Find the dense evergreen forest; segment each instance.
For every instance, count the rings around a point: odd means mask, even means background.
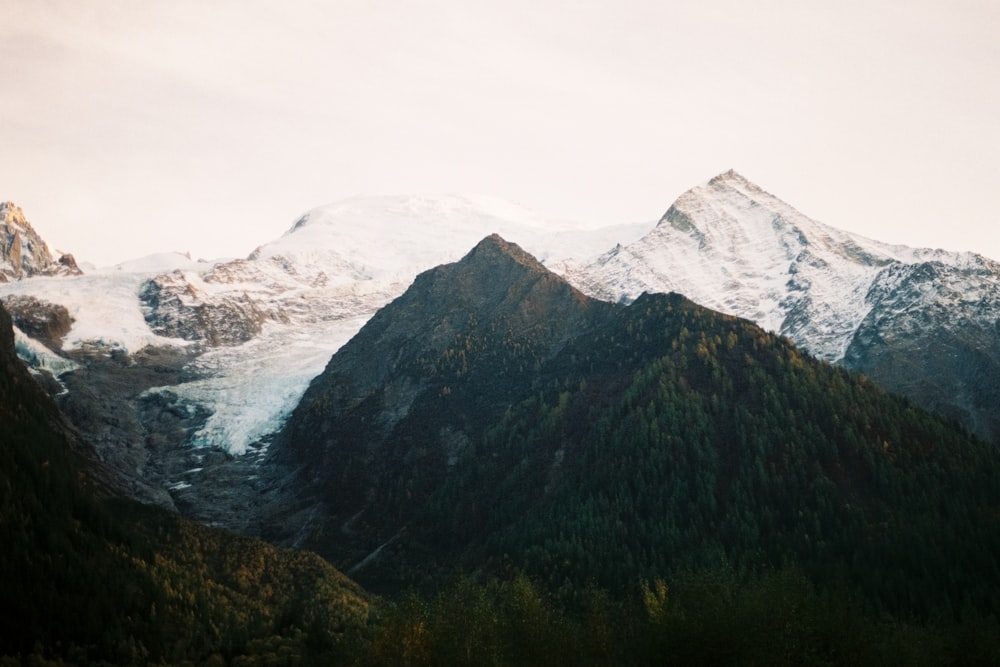
[[[310,424],[336,445],[329,453],[328,504],[340,522],[358,511],[356,501],[366,493],[370,499],[352,528],[373,533],[365,548],[352,550],[337,522],[313,544],[345,569],[374,547],[387,543],[378,560],[356,573],[360,582],[381,592],[435,584],[455,568],[489,571],[513,566],[552,592],[569,597],[591,582],[617,595],[636,590],[637,582],[704,568],[729,568],[743,576],[793,565],[817,585],[837,581],[861,593],[870,609],[916,619],[1000,611],[1000,451],[961,428],[877,387],[866,378],[813,359],[787,341],[742,320],[702,308],[677,295],[647,295],[610,313],[603,310],[553,357],[545,358],[549,343],[536,344],[537,328],[520,333],[500,319],[472,318],[442,353],[416,355],[408,370],[427,384],[381,446],[377,460],[364,461],[366,436],[378,422],[378,403],[368,399],[350,412]],[[356,486],[348,497],[341,480]]]
[[[815,361],[785,341],[743,321],[700,308],[676,296],[644,296],[611,323],[573,342],[558,358],[542,366],[537,394],[510,408],[499,423],[488,428],[429,497],[421,518],[432,543],[463,552],[466,564],[507,557],[552,589],[575,590],[590,581],[617,592],[634,587],[637,580],[699,567],[732,567],[743,573],[795,564],[816,582],[839,578],[864,593],[875,610],[921,617],[972,609],[985,613],[1000,613],[1000,455],[994,446],[845,370]]]

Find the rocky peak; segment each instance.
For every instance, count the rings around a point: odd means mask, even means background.
[[[536,362],[554,356],[585,321],[612,306],[589,299],[517,246],[494,234],[482,240],[462,260],[420,273],[408,290],[374,315],[361,331],[334,355],[323,374],[315,379],[274,447],[279,451],[284,443],[294,444],[315,440],[304,435],[326,423],[332,412],[350,412],[377,394],[387,430],[408,414],[418,395],[443,391],[442,381],[453,387],[480,373],[489,373],[500,387],[504,374],[530,372]],[[504,361],[510,354],[517,357],[516,363]],[[328,406],[317,412],[317,406]]]
[[[24,216],[22,209],[11,202],[7,202],[0,202],[0,221],[8,225],[13,224],[24,226],[29,226]]]
[[[547,269],[531,255],[516,244],[506,241],[499,235],[494,233],[479,242],[465,258],[470,261],[512,261],[528,269],[548,273]]]
[[[419,275],[411,288],[399,301],[408,302],[423,315],[429,315],[459,324],[472,317],[481,321],[502,316],[514,330],[522,329],[521,333],[541,326],[538,316],[542,315],[547,327],[553,331],[564,328],[567,321],[572,321],[574,311],[586,306],[589,299],[563,279],[550,271],[519,246],[494,234],[482,240],[458,262],[437,267]],[[552,318],[543,317],[545,313],[551,314]]]
[[[410,356],[436,357],[472,330],[495,331],[502,328],[505,335],[520,338],[531,338],[535,344],[556,344],[594,302],[546,268],[524,250],[494,234],[484,239],[458,262],[436,267],[420,274],[406,292],[376,314],[348,344],[331,361],[327,371],[341,367],[366,379],[362,395],[396,371],[389,359],[401,357],[400,349]],[[370,354],[371,345],[382,349],[379,354]],[[354,350],[366,350],[355,358]]]
[[[56,260],[53,256],[44,240],[40,237],[27,220],[21,208],[9,201],[0,203],[0,282],[42,275],[77,275],[81,273],[72,255],[63,255]]]
[[[714,187],[728,187],[751,188],[760,191],[761,189],[742,175],[733,169],[729,169],[728,171],[721,173],[709,180],[709,184]]]
[[[305,496],[328,502],[343,519],[363,511],[380,512],[378,499],[384,490],[380,470],[411,450],[425,450],[420,465],[433,477],[444,473],[462,448],[480,438],[483,424],[500,417],[509,405],[520,399],[521,388],[534,386],[540,366],[558,355],[575,335],[611,314],[615,306],[588,298],[519,247],[494,234],[483,239],[459,261],[422,272],[405,293],[377,312],[360,331],[333,356],[323,373],[315,378],[268,452],[277,470],[311,461],[294,484],[303,486]],[[267,529],[278,531],[270,537],[281,540],[298,519],[283,517]],[[428,491],[426,487],[412,489],[415,499]]]

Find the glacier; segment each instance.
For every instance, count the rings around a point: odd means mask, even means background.
[[[859,336],[872,341],[890,320],[901,333],[917,325],[912,312],[935,310],[956,315],[944,328],[975,321],[979,330],[991,329],[1000,311],[1000,265],[976,254],[912,248],[869,239],[813,220],[732,170],[684,192],[657,221],[600,226],[549,220],[516,204],[483,195],[357,197],[312,209],[296,219],[282,236],[257,248],[246,258],[195,261],[179,253],[163,253],[76,276],[38,277],[0,284],[0,295],[28,295],[66,307],[74,321],[61,349],[49,354],[22,341],[23,354],[57,375],[72,369],[57,358],[87,350],[131,354],[148,347],[172,347],[190,354],[182,382],[145,389],[146,394],[170,394],[206,418],[186,444],[261,457],[270,435],[280,429],[312,379],[377,310],[404,292],[419,272],[457,259],[493,232],[518,245],[587,294],[604,300],[628,302],[644,292],[678,292],[707,307],[748,319],[789,338],[819,358],[836,364],[859,357]]]
[[[63,340],[62,352],[71,353],[87,349],[130,354],[147,347],[179,347],[194,353],[186,369],[187,381],[148,389],[143,394],[166,393],[209,414],[204,424],[187,442],[191,447],[217,447],[237,456],[250,453],[259,458],[266,450],[267,436],[278,430],[298,402],[312,378],[321,372],[332,355],[381,307],[404,292],[419,272],[459,258],[484,237],[496,232],[518,242],[545,262],[563,267],[578,257],[595,256],[612,244],[635,241],[650,229],[651,223],[593,226],[548,220],[516,204],[483,195],[359,197],[312,209],[298,218],[283,236],[256,249],[247,258],[194,261],[178,252],[153,255],[78,276],[26,280],[0,285],[0,296],[24,294],[67,307],[74,324]],[[51,353],[43,357],[57,375],[73,367],[53,365]],[[156,302],[142,299],[155,286]],[[29,362],[43,358],[36,353]]]

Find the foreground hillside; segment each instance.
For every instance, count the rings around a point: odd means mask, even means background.
[[[361,590],[314,554],[279,550],[264,543],[199,526],[170,513],[125,500],[101,499],[86,469],[94,464],[75,435],[14,354],[11,321],[0,307],[0,582],[0,656],[64,659],[74,663],[133,664],[199,662],[209,659],[268,658],[332,654],[343,637],[365,625],[369,603]]]
[[[923,616],[970,608],[989,614],[1000,611],[1000,453],[995,447],[857,376],[807,356],[790,343],[747,322],[697,306],[679,295],[645,295],[624,307],[588,299],[512,244],[491,236],[460,261],[422,274],[405,294],[377,314],[315,380],[272,448],[271,469],[291,471],[275,484],[296,490],[295,502],[271,507],[270,536],[316,547],[365,584],[389,591],[407,584],[429,584],[455,567],[522,569],[549,590],[570,593],[591,582],[614,592],[634,589],[637,581],[703,566],[731,566],[746,574],[793,563],[818,583],[840,578],[878,610]]]

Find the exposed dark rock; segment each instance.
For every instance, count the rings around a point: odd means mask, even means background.
[[[974,266],[962,270],[936,262],[908,266],[896,265],[883,271],[867,296],[874,307],[859,326],[842,362],[846,367],[861,371],[892,391],[905,395],[924,407],[956,420],[986,439],[1000,443],[1000,333],[994,323],[1000,308],[1000,277],[988,273],[977,280],[968,273],[983,272]]]
[[[60,379],[68,391],[57,396],[59,406],[92,446],[105,466],[116,474],[116,484],[128,495],[141,501],[176,509],[165,485],[174,471],[164,461],[172,451],[183,448],[191,431],[201,426],[208,415],[195,407],[179,405],[162,396],[145,393],[148,389],[176,384],[185,376],[185,367],[193,352],[180,348],[145,348],[131,356],[121,352],[108,353],[104,350],[80,350],[66,356],[79,364],[79,369],[62,374]]]
[[[210,301],[203,300],[192,285],[186,281],[182,272],[177,271],[143,283],[139,296],[146,308],[145,318],[154,332],[163,336],[203,342],[211,347],[241,344],[257,335],[267,317],[247,295],[230,295],[224,298]]]
[[[58,263],[65,268],[71,274],[78,274],[82,273],[78,266],[74,256],[69,253],[64,253],[58,259]]]
[[[53,350],[61,349],[62,339],[69,331],[74,321],[64,306],[43,301],[32,296],[20,295],[11,295],[3,298],[3,302],[16,326],[29,336],[44,343]]]

